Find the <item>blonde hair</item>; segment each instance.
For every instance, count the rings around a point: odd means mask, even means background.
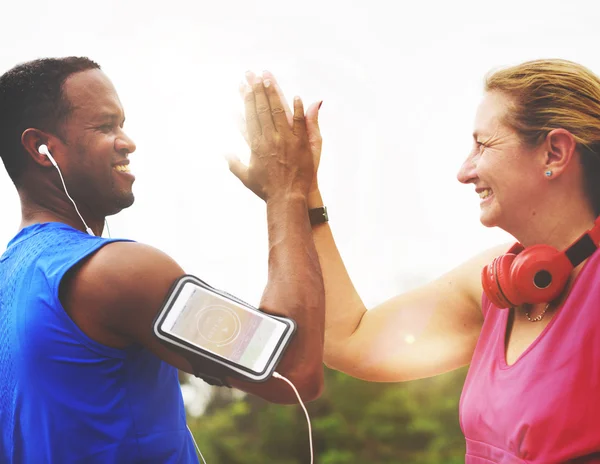
[[[561,128],[567,130],[574,136],[584,169],[584,179],[586,190],[592,202],[596,215],[600,215],[600,79],[584,66],[565,60],[550,59],[530,61],[514,66],[494,71],[486,76],[485,91],[498,91],[509,96],[512,100],[504,122],[517,132],[526,144],[533,146],[541,142],[546,135],[554,129]]]

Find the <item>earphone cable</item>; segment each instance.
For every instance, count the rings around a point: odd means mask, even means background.
[[[296,388],[292,382],[288,379],[277,372],[273,372],[273,377],[283,380],[289,384],[292,388],[295,393],[304,412],[307,420],[309,433],[309,443],[311,460],[310,463],[313,464],[314,460],[314,454],[312,436],[312,429],[309,415],[307,410]]]
[[[56,168],[58,172],[64,189],[67,196],[72,203],[77,213],[80,218],[86,229],[86,232],[90,235],[94,235],[90,228],[87,225],[85,221],[79,211],[76,204],[69,194],[65,184],[63,176],[61,171],[58,165],[55,162],[53,163]]]
[[[190,426],[186,424],[186,426],[189,432],[196,449],[197,452],[202,460],[203,464],[207,464],[198,446],[191,430],[189,427]]]

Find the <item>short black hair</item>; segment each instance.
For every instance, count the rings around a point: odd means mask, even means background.
[[[47,58],[34,60],[17,65],[0,76],[0,156],[11,179],[17,185],[26,165],[25,150],[21,142],[22,133],[29,128],[35,128],[61,136],[62,124],[71,112],[70,103],[63,97],[63,84],[69,76],[75,73],[93,69],[101,69],[98,64],[86,57],[66,57],[64,58]]]

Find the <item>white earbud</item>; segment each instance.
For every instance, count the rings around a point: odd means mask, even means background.
[[[87,225],[85,221],[81,215],[74,201],[69,194],[64,181],[61,170],[51,154],[50,153],[48,148],[46,144],[41,144],[38,149],[38,152],[43,155],[47,156],[53,165],[58,171],[65,192],[67,196],[72,203],[78,215],[83,223],[87,233],[92,236],[96,236],[95,235],[92,230]]]
[[[41,154],[47,156],[53,165],[57,168],[58,168],[57,164],[53,157],[50,153],[48,149],[47,145],[43,144],[39,146],[38,151]]]

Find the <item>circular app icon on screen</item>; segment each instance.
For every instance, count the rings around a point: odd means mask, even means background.
[[[238,315],[231,309],[227,307],[218,305],[214,305],[205,308],[198,314],[197,321],[198,334],[205,340],[218,346],[224,346],[234,342],[240,333],[241,326],[241,322]]]

